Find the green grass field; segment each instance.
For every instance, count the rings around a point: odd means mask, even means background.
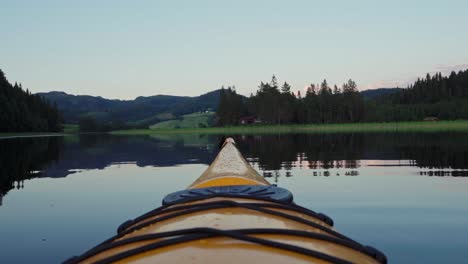
[[[182,119],[177,119],[160,122],[150,126],[150,129],[154,130],[159,129],[174,129],[199,128],[201,124],[201,126],[206,126],[206,127],[210,126],[210,121],[214,114],[212,111],[208,113],[194,113],[182,116]]]
[[[154,116],[147,118],[135,121],[131,121],[127,122],[127,125],[134,126],[136,126],[146,124],[151,124],[155,119],[164,120],[170,120],[175,118],[175,116],[171,113],[161,113]]]
[[[63,127],[63,133],[69,134],[78,133],[79,133],[79,126],[75,124],[64,124]]]
[[[468,132],[468,120],[459,120],[455,121],[448,121],[426,122],[422,121],[412,122],[371,123],[332,124],[324,124],[316,125],[312,124],[298,125],[266,125],[246,126],[224,127],[192,128],[182,128],[176,129],[172,128],[144,129],[112,131],[112,134],[128,135],[141,134],[166,134],[189,133],[212,134],[271,134],[294,133],[354,133],[377,132],[438,132],[451,131]]]
[[[451,131],[456,132],[468,132],[468,120],[458,120],[456,121],[448,121],[426,122],[421,121],[415,122],[370,123],[334,124],[327,124],[315,125],[311,124],[301,125],[266,125],[246,126],[224,127],[214,127],[200,128],[196,127],[188,128],[177,128],[139,129],[112,131],[111,134],[120,135],[141,135],[188,134],[192,133],[197,134],[225,134],[229,135],[240,134],[275,134],[298,133],[355,133],[378,132],[447,132]],[[23,136],[67,135],[78,133],[78,125],[64,125],[64,133],[36,133],[32,132],[14,133],[0,133],[0,137]]]
[[[92,118],[98,120],[104,120],[109,118],[109,113],[107,112],[88,112],[85,114],[80,115],[81,118]]]

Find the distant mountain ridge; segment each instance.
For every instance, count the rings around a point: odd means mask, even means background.
[[[381,96],[393,94],[403,90],[402,88],[379,88],[375,89],[370,89],[362,91],[360,93],[364,98],[373,99]]]
[[[127,100],[107,99],[99,96],[79,95],[73,95],[57,91],[37,94],[53,103],[56,103],[58,108],[63,114],[66,123],[77,123],[80,118],[85,117],[92,117],[100,121],[116,121],[123,122],[152,124],[166,119],[160,116],[164,114],[169,114],[175,117],[200,111],[212,110],[216,110],[219,100],[221,90],[215,90],[195,97],[183,96],[159,95],[143,97],[143,96],[138,97],[133,100]]]

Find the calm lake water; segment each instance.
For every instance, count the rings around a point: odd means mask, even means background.
[[[354,134],[239,136],[235,137],[239,148],[250,162],[271,182],[288,189],[294,194],[296,203],[331,216],[335,221],[335,227],[341,232],[365,244],[371,245],[385,252],[391,263],[468,263],[468,134],[452,133],[421,133],[417,134]],[[118,225],[158,206],[166,194],[186,187],[201,174],[217,153],[222,137],[210,135],[160,136],[131,136],[81,135],[83,136],[0,139],[0,263],[58,263],[71,256],[79,254],[114,234]]]

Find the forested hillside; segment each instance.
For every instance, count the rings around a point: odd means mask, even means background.
[[[380,97],[384,95],[388,95],[396,93],[402,90],[404,90],[400,88],[379,88],[375,89],[371,89],[362,91],[360,91],[360,93],[364,98],[369,99],[374,99],[378,97]]]
[[[32,94],[27,90],[23,90],[21,84],[10,84],[1,70],[0,71],[0,132],[57,132],[62,130],[61,126],[62,118],[56,106],[51,104],[46,100],[37,95]]]
[[[217,125],[222,126],[240,124],[247,116],[253,122],[268,124],[338,123],[368,122],[409,121],[429,119],[443,119],[447,120],[462,119],[468,119],[468,71],[452,72],[447,78],[438,73],[433,76],[427,75],[425,79],[419,79],[407,88],[380,89],[374,92],[358,92],[356,83],[351,79],[340,87],[335,84],[332,88],[325,79],[321,84],[313,84],[309,85],[304,95],[299,92],[296,94],[291,92],[291,87],[286,81],[280,86],[274,75],[269,83],[260,83],[258,90],[247,99],[237,94],[235,90],[230,87],[222,90],[217,113]]]
[[[447,120],[464,119],[468,119],[468,70],[455,72],[445,77],[438,73],[432,76],[428,73],[425,78],[419,79],[407,88],[396,93],[385,96],[377,97],[375,101],[369,104],[366,110],[369,121],[378,121],[421,120],[425,118],[435,118]]]
[[[145,97],[138,97],[134,100],[113,100],[100,97],[81,95],[72,95],[61,92],[40,93],[40,95],[57,104],[59,110],[62,111],[66,123],[78,123],[80,119],[87,118],[91,118],[100,123],[124,123],[134,125],[148,126],[164,120],[171,119],[184,115],[200,111],[215,110],[218,106],[220,90],[216,90],[196,97],[178,96],[160,95]]]

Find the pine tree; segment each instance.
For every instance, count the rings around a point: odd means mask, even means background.
[[[341,93],[341,92],[337,85],[336,84],[334,85],[333,94],[336,95]]]
[[[272,89],[276,89],[277,90],[279,86],[278,87],[278,82],[276,77],[274,74],[271,79],[270,86]]]
[[[316,93],[316,88],[314,84],[311,84],[307,87],[306,96],[309,95],[316,95],[317,91]]]
[[[291,87],[287,82],[284,82],[284,83],[281,88],[281,92],[284,93],[290,93]]]

